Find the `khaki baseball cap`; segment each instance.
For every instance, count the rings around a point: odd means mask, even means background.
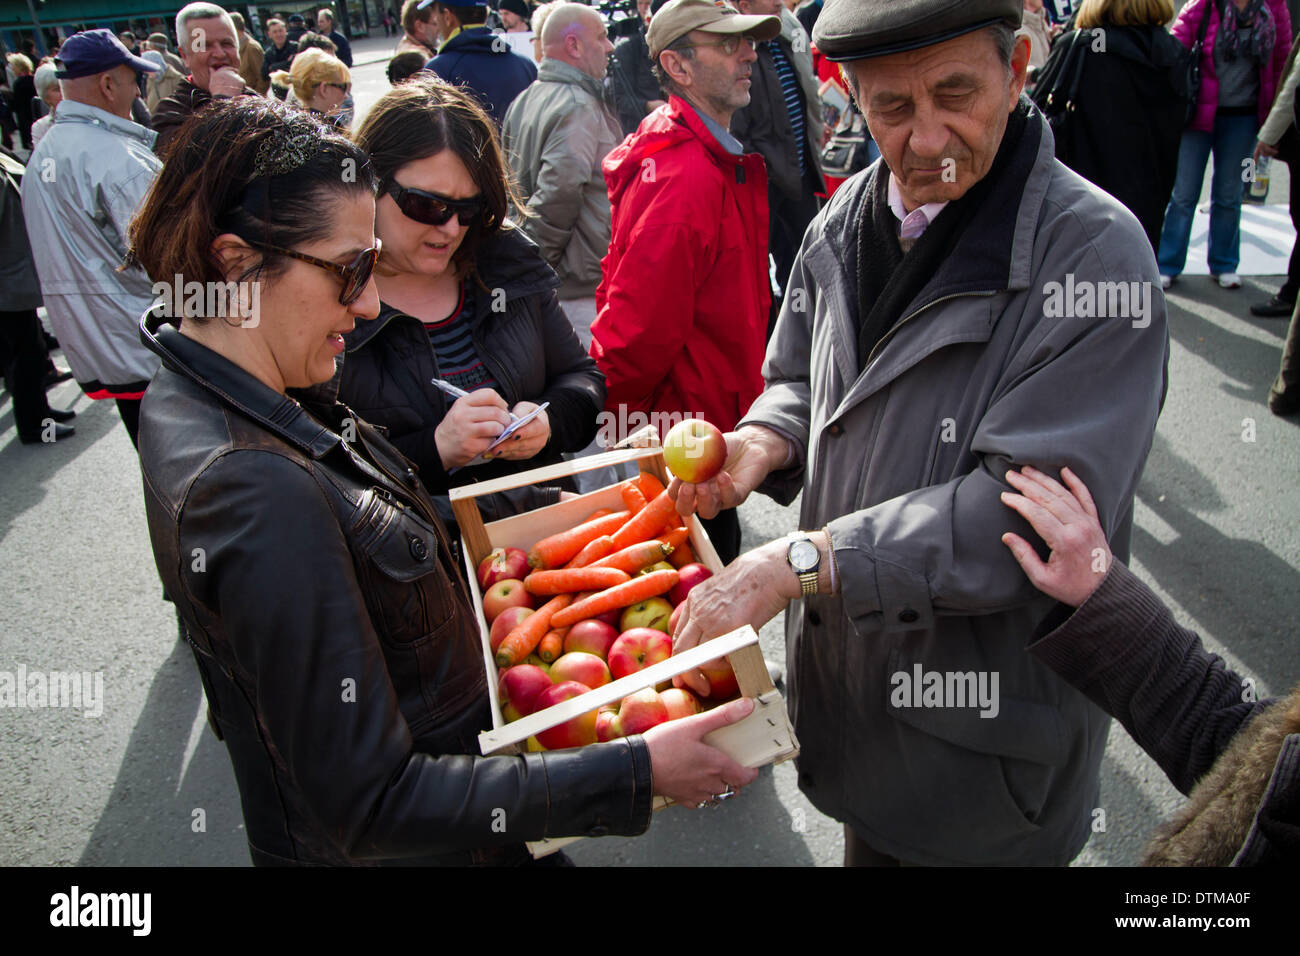
[[[749,35],[760,41],[775,39],[781,33],[781,20],[774,16],[743,15],[728,7],[718,6],[708,0],[670,0],[658,12],[653,14],[647,36],[652,61],[657,61],[660,53],[676,40],[694,30],[720,34],[734,34]]]

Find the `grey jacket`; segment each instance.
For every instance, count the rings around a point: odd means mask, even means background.
[[[23,211],[51,324],[80,386],[92,397],[140,394],[158,369],[160,360],[141,345],[138,329],[140,318],[154,300],[150,278],[138,267],[118,272],[128,250],[127,229],[162,165],[152,151],[155,133],[135,123],[77,101],[65,100],[59,106],[53,126],[31,154],[22,185]]]
[[[790,708],[801,745],[799,784],[819,810],[850,824],[877,850],[920,864],[1064,864],[1078,853],[1088,836],[1109,720],[1099,709],[1024,650],[1053,604],[1031,586],[999,538],[1007,529],[1037,541],[1030,526],[999,501],[1007,469],[1029,463],[1054,475],[1067,464],[1089,485],[1116,557],[1128,557],[1134,494],[1164,398],[1168,347],[1165,306],[1152,250],[1135,218],[1117,202],[1054,160],[1051,132],[1035,110],[1025,137],[1041,127],[1034,166],[1026,182],[1005,183],[991,195],[951,255],[876,348],[861,375],[857,361],[856,235],[863,201],[885,167],[879,162],[845,184],[808,228],[765,360],[766,389],[741,423],[772,425],[795,440],[796,464],[770,476],[761,490],[788,504],[802,488],[801,529],[830,529],[840,592],[795,603],[787,615]],[[1141,319],[1048,317],[1060,310],[1045,296],[1072,274],[1077,311],[1078,282],[1147,282],[1150,309]],[[933,706],[928,673],[970,674],[989,691],[990,706],[956,706],[971,683],[944,677],[948,706]]]
[[[561,277],[560,299],[592,297],[601,278],[601,261],[608,250],[610,239],[610,205],[601,162],[622,139],[621,127],[604,105],[599,82],[571,65],[546,57],[539,68],[537,80],[516,98],[506,113],[502,129],[503,141],[528,210],[536,215],[521,222],[526,233],[540,246],[544,258]]]

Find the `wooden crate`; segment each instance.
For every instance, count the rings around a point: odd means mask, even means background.
[[[629,694],[660,683],[723,655],[735,671],[741,695],[755,699],[755,710],[744,720],[711,733],[704,739],[747,767],[758,767],[796,757],[799,750],[783,699],[772,683],[758,645],[758,634],[749,626],[707,641],[685,653],[506,725],[497,694],[498,673],[491,650],[476,575],[477,564],[496,547],[515,547],[525,551],[542,538],[575,526],[598,508],[624,509],[617,484],[581,496],[484,525],[476,500],[480,496],[536,484],[545,484],[586,471],[630,463],[668,483],[669,477],[657,442],[653,447],[617,450],[450,490],[449,498],[461,532],[466,572],[480,625],[482,647],[493,716],[493,729],[479,734],[480,748],[485,755],[524,752],[527,738],[581,714],[618,701]],[[687,521],[695,559],[717,573],[723,567],[699,520],[692,515]],[[571,840],[549,840],[529,846],[536,856],[553,851]],[[656,797],[656,811],[670,802]]]

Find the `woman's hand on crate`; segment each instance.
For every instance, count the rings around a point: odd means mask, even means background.
[[[486,450],[511,422],[505,401],[493,389],[478,389],[455,401],[435,430],[435,440],[441,460],[445,469],[462,467]]]
[[[742,766],[720,750],[703,742],[702,738],[710,732],[742,720],[752,712],[754,705],[752,700],[742,698],[698,715],[669,721],[645,731],[644,737],[651,756],[654,794],[669,798],[686,807],[694,808],[707,803],[729,790],[734,792],[751,783],[758,775],[757,770]]]
[[[745,426],[737,431],[726,433],[727,457],[722,471],[706,483],[688,484],[674,477],[668,489],[680,515],[698,514],[702,518],[713,518],[722,510],[738,507],[769,473],[782,465],[788,456],[789,442],[772,430],[759,426]]]

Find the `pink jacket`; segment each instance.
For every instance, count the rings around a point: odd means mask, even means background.
[[[1260,92],[1258,104],[1258,122],[1261,127],[1271,108],[1291,48],[1292,36],[1290,15],[1284,0],[1267,0],[1267,5],[1275,20],[1276,36],[1270,61],[1260,69]],[[1201,78],[1200,93],[1195,116],[1189,128],[1205,132],[1212,132],[1217,108],[1219,87],[1213,56],[1214,47],[1221,16],[1213,15],[1207,27],[1201,57]],[[1190,50],[1195,42],[1203,19],[1208,14],[1222,9],[1222,4],[1233,0],[1193,0],[1182,9],[1172,29],[1172,35]]]

